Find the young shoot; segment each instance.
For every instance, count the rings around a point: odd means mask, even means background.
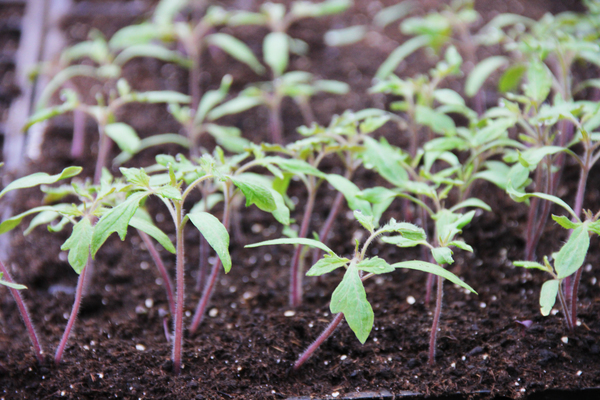
[[[367,298],[363,283],[373,276],[392,272],[399,268],[403,268],[423,271],[443,277],[464,288],[476,293],[472,288],[453,274],[438,265],[418,260],[404,261],[391,263],[377,256],[373,257],[367,257],[367,250],[377,237],[389,238],[394,244],[401,242],[407,247],[427,243],[425,231],[421,228],[409,223],[398,222],[393,219],[387,224],[382,227],[376,228],[376,222],[374,218],[359,211],[354,211],[354,215],[359,223],[370,233],[362,246],[357,242],[352,258],[343,257],[336,254],[329,248],[319,241],[313,239],[299,238],[290,238],[271,240],[253,244],[245,247],[254,247],[268,245],[296,244],[318,248],[326,253],[305,275],[310,276],[320,276],[340,268],[346,268],[343,278],[334,291],[331,298],[330,307],[331,314],[337,314],[331,323],[317,339],[298,359],[294,365],[295,369],[299,368],[332,333],[342,320],[346,321],[361,343],[365,343],[372,329],[374,322],[374,313],[372,307]]]

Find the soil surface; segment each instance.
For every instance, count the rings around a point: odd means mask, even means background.
[[[473,254],[457,251],[452,270],[480,293],[472,295],[447,282],[435,366],[427,363],[433,304],[424,304],[426,274],[398,271],[368,281],[365,286],[375,313],[375,325],[367,342],[362,346],[344,322],[301,369],[292,371],[293,362],[330,322],[329,299],[341,276],[340,270],[321,279],[305,278],[303,306],[292,311],[287,304],[288,268],[293,249],[289,246],[243,249],[244,244],[281,237],[281,227],[271,216],[253,207],[245,210],[239,232],[234,232],[230,249],[234,265],[229,275],[221,274],[206,318],[197,335],[184,338],[184,369],[179,377],[171,374],[170,349],[164,327],[168,306],[163,284],[142,242],[132,230],[123,243],[114,234],[99,252],[79,316],[60,367],[50,362],[70,312],[77,278],[60,249],[69,232],[50,233],[39,227],[26,237],[19,228],[13,234],[11,266],[15,281],[29,286],[23,293],[47,354],[47,362],[38,366],[15,304],[8,291],[0,288],[0,399],[69,399],[137,398],[146,399],[278,399],[307,396],[314,398],[395,398],[417,394],[433,398],[477,398],[584,399],[600,398],[599,391],[580,389],[600,387],[600,289],[598,277],[599,252],[590,251],[579,290],[581,324],[571,333],[566,332],[560,312],[544,318],[539,313],[538,297],[545,275],[513,267],[510,260],[522,259],[527,209],[490,184],[481,183],[473,193],[492,206],[493,212],[479,212],[462,236],[475,250]],[[332,115],[348,108],[384,107],[388,99],[366,93],[377,67],[402,38],[395,25],[370,35],[363,43],[338,49],[325,47],[322,36],[327,29],[367,23],[375,12],[392,1],[359,1],[351,12],[317,21],[307,20],[294,24],[291,34],[308,42],[311,50],[308,57],[295,57],[290,68],[307,70],[325,78],[347,81],[353,92],[343,97],[319,96],[311,102],[318,121],[327,125]],[[68,118],[58,119],[46,135],[42,159],[31,162],[30,170],[54,173],[69,165],[84,165],[84,176],[92,176],[96,151],[94,127],[89,121],[86,154],[76,161],[69,154],[71,131]],[[128,65],[126,73],[134,89],[187,89],[187,74],[171,65],[141,59]],[[515,1],[475,3],[486,21],[500,12],[515,12],[539,19],[545,12],[581,11],[580,2]],[[220,53],[206,57],[202,80],[203,90],[215,88],[225,71],[234,75],[234,92],[259,79],[250,70]],[[141,136],[179,130],[162,106],[129,108],[118,118],[135,126]],[[65,20],[66,34],[75,42],[93,26],[108,34],[137,19],[127,15],[109,21],[102,15],[91,18],[74,15]],[[199,234],[189,227],[186,234],[188,324],[200,295],[194,288],[197,270]],[[328,246],[339,254],[351,254],[353,239],[361,231],[346,208],[338,219]],[[257,143],[268,140],[266,111],[257,108],[225,122],[241,127],[246,136]],[[318,230],[326,217],[336,193],[324,186],[320,191],[310,229]],[[401,250],[379,242],[370,251],[393,262],[421,258],[418,250]],[[565,238],[563,230],[549,223],[537,253],[545,255],[557,250]],[[293,103],[285,103],[283,113],[287,140],[295,140],[302,116]],[[42,197],[38,189],[19,191],[15,213],[39,205]],[[570,201],[579,174],[575,165],[566,165],[560,195]],[[600,194],[600,170],[592,170],[585,206],[596,210]],[[229,31],[246,40],[257,52],[265,32],[258,27]],[[426,57],[421,53],[408,58],[400,74],[408,76],[425,69]],[[157,152],[177,153],[180,149],[170,147],[145,153],[131,161],[137,165],[149,165]],[[362,189],[380,183],[370,171],[360,170],[354,182]],[[405,143],[404,133],[387,126],[381,131],[394,145]],[[394,203],[384,218],[402,218],[401,202]],[[256,1],[229,1],[226,6],[257,8]],[[307,195],[300,185],[290,188],[299,205]],[[150,203],[159,222],[167,214],[158,202]],[[171,272],[175,257],[164,251],[160,253]],[[424,1],[423,12],[442,2]],[[339,166],[331,159],[326,168],[339,173]],[[529,330],[516,322],[533,320]],[[292,215],[299,220],[303,211],[299,207]],[[598,238],[592,240],[591,249],[598,249]],[[172,233],[166,221],[160,226]]]

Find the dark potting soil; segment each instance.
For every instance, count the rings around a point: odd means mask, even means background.
[[[545,275],[513,267],[510,261],[522,258],[526,209],[489,184],[481,183],[473,193],[488,203],[494,211],[478,213],[462,237],[476,249],[473,254],[456,251],[452,270],[480,293],[472,295],[447,282],[435,365],[429,365],[427,356],[433,304],[424,304],[425,274],[401,271],[371,279],[365,286],[375,313],[375,325],[367,342],[362,346],[344,322],[299,371],[292,371],[293,362],[330,322],[329,299],[342,271],[318,279],[305,278],[304,304],[294,311],[287,306],[288,266],[293,250],[290,246],[243,249],[243,244],[281,237],[281,228],[271,216],[253,207],[244,210],[240,234],[233,235],[230,249],[234,265],[229,275],[221,274],[206,318],[197,335],[185,337],[183,371],[179,377],[171,374],[170,347],[163,328],[168,307],[164,287],[142,242],[132,230],[124,242],[113,236],[99,252],[76,325],[60,367],[50,362],[70,312],[77,278],[59,249],[69,232],[48,233],[41,227],[24,237],[20,228],[15,231],[10,262],[15,280],[29,287],[23,293],[47,353],[47,362],[38,366],[15,304],[6,290],[0,290],[0,397],[7,399],[42,399],[60,397],[75,399],[127,398],[164,399],[276,399],[307,396],[315,398],[360,398],[360,394],[380,398],[400,398],[403,393],[415,393],[434,398],[501,398],[564,399],[575,392],[578,399],[600,399],[598,391],[580,389],[600,387],[600,287],[593,267],[600,263],[600,254],[593,249],[587,259],[579,292],[581,325],[572,333],[566,332],[560,312],[544,318],[539,313],[538,297]],[[362,23],[382,6],[379,2],[359,2],[352,12],[322,21],[304,21],[294,26],[292,34],[311,45],[310,58],[296,58],[292,67],[317,73],[324,78],[344,80],[352,85],[352,93],[339,99],[320,95],[312,102],[318,121],[327,123],[333,113],[372,106],[385,106],[386,98],[366,95],[372,75],[401,36],[391,28],[368,43],[339,49],[325,48],[321,38],[328,25],[335,28]],[[29,170],[55,173],[69,165],[83,165],[85,177],[93,175],[94,127],[89,125],[85,157],[75,161],[69,156],[70,134],[68,118],[57,121],[46,135],[42,159],[32,162]],[[187,77],[184,72],[151,60],[140,60],[126,69],[131,83],[136,89],[185,89]],[[579,2],[534,1],[476,3],[487,21],[497,12],[515,11],[538,19],[546,11],[579,10]],[[138,107],[126,110],[119,117],[135,126],[141,136],[178,130],[162,107]],[[203,89],[216,87],[224,71],[233,73],[239,91],[246,82],[258,80],[244,67],[219,54],[206,62]],[[361,229],[345,209],[339,217],[328,245],[339,254],[351,254],[353,237],[360,237]],[[194,290],[199,234],[191,228],[186,231],[187,285],[186,307],[192,314],[200,294]],[[253,110],[226,122],[239,126],[256,143],[267,139],[266,112]],[[395,262],[421,257],[419,250],[401,250],[379,242],[370,252]],[[331,188],[322,187],[310,228],[317,230],[326,217],[335,195]],[[550,222],[537,252],[542,255],[558,250],[566,234]],[[41,193],[36,189],[19,191],[15,213],[41,204]],[[575,165],[566,165],[560,195],[568,200],[574,194],[578,171]],[[284,104],[286,136],[293,141],[295,127],[303,122],[292,102]],[[585,207],[598,208],[600,177],[597,167],[590,175]],[[383,183],[369,171],[359,171],[354,182],[361,188]],[[148,166],[157,152],[177,153],[177,147],[149,151],[133,160],[135,165]],[[392,143],[401,144],[405,138],[390,126],[381,131]],[[404,76],[417,72],[420,59],[415,55],[408,60]],[[158,222],[167,214],[157,201],[150,200]],[[92,20],[78,23],[113,31],[116,27]],[[306,196],[300,185],[290,188],[301,205]],[[383,218],[403,216],[400,201]],[[164,251],[160,253],[170,271],[174,266],[174,257]],[[261,29],[247,29],[258,36],[251,46],[260,49]],[[335,173],[339,168],[333,160],[325,166]],[[516,321],[533,320],[528,330]],[[173,232],[166,221],[159,224],[168,232]],[[598,239],[592,239],[591,249],[598,248]],[[425,10],[440,3],[427,1]],[[301,207],[292,214],[301,219]]]

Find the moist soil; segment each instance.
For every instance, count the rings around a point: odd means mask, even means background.
[[[50,233],[39,227],[26,237],[18,228],[12,238],[10,266],[16,281],[29,286],[23,293],[46,352],[46,363],[37,364],[15,304],[7,290],[0,290],[0,397],[7,399],[42,399],[60,397],[75,399],[129,398],[156,399],[277,399],[298,397],[327,398],[391,398],[420,395],[430,398],[528,398],[532,399],[599,398],[600,383],[600,287],[596,277],[600,254],[593,249],[587,259],[579,292],[581,325],[567,333],[560,312],[543,318],[539,312],[538,297],[544,274],[516,268],[509,261],[522,258],[527,209],[490,184],[480,183],[473,193],[491,205],[493,212],[479,212],[462,236],[475,250],[473,254],[457,251],[451,270],[479,291],[477,296],[446,282],[444,304],[434,366],[428,364],[428,343],[434,305],[423,302],[427,275],[399,270],[366,282],[367,295],[375,311],[375,325],[367,342],[362,346],[344,322],[299,371],[291,369],[295,360],[331,321],[329,296],[341,278],[339,270],[320,279],[305,278],[303,305],[293,311],[287,304],[288,266],[293,250],[290,246],[244,249],[244,244],[281,237],[281,228],[271,216],[253,207],[243,210],[242,221],[233,231],[230,250],[234,264],[230,274],[221,274],[206,317],[197,334],[185,336],[182,374],[173,376],[170,345],[164,333],[168,306],[163,283],[140,239],[131,231],[124,242],[112,236],[98,253],[77,322],[59,367],[51,359],[71,309],[77,276],[66,262],[66,253],[59,250],[69,232]],[[310,55],[293,59],[293,68],[311,71],[325,78],[347,81],[352,87],[351,94],[338,98],[319,96],[312,103],[318,121],[326,125],[333,113],[373,106],[385,107],[386,98],[366,94],[372,75],[401,38],[395,26],[371,35],[364,43],[340,49],[325,48],[321,37],[327,29],[365,23],[385,2],[359,2],[351,12],[316,22],[307,20],[293,26],[292,35],[310,43]],[[69,165],[83,165],[85,177],[93,175],[95,127],[89,124],[85,157],[73,160],[69,154],[71,132],[68,118],[58,119],[46,134],[41,159],[30,162],[30,171],[57,172]],[[125,70],[134,89],[186,89],[188,75],[175,67],[150,60],[138,60]],[[545,12],[582,11],[579,2],[537,1],[475,4],[486,20],[507,10],[538,18]],[[118,118],[135,126],[141,136],[178,130],[162,107],[131,107]],[[202,81],[204,90],[217,87],[224,70],[234,75],[238,91],[245,83],[258,80],[246,68],[216,52],[206,63]],[[87,19],[76,15],[65,19],[66,33],[72,41],[94,26],[109,34],[135,20],[127,16],[106,22],[103,16]],[[353,237],[360,239],[361,231],[346,208],[337,220],[328,245],[339,254],[352,254]],[[186,234],[188,324],[201,293],[194,289],[198,262],[198,233],[189,227]],[[268,140],[264,110],[253,110],[226,121],[243,129],[246,136],[257,143]],[[393,262],[421,258],[420,250],[406,251],[379,242],[370,252]],[[320,191],[310,229],[318,230],[328,213],[336,193],[324,186]],[[537,252],[541,255],[556,251],[565,239],[565,232],[549,222]],[[283,104],[286,139],[294,140],[302,118],[292,102]],[[41,204],[41,193],[34,189],[20,191],[14,205],[16,213]],[[579,172],[575,165],[566,165],[560,195],[571,202]],[[585,207],[598,208],[600,177],[596,168],[590,175]],[[360,170],[354,181],[361,189],[383,183],[371,171]],[[157,152],[178,153],[178,148],[153,149],[135,158],[130,165],[150,165]],[[249,44],[259,50],[263,31],[255,28],[231,32],[252,39]],[[380,131],[394,144],[403,145],[406,133],[387,125]],[[424,66],[423,55],[410,57],[400,74],[411,75]],[[161,227],[172,233],[160,203],[151,201],[149,205]],[[405,214],[399,201],[383,217],[402,219]],[[307,197],[300,184],[291,187],[293,197],[301,206]],[[174,268],[174,256],[160,252],[169,270]],[[325,168],[332,172],[341,172],[335,160],[327,160]],[[303,208],[297,207],[292,216],[300,220]],[[528,330],[517,321],[533,320]],[[428,0],[423,10],[440,5]],[[597,238],[592,240],[591,249],[598,248]]]

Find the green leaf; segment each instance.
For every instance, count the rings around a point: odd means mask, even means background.
[[[306,274],[308,276],[319,276],[333,271],[338,268],[342,267],[348,264],[350,260],[346,258],[341,258],[335,255],[324,255],[324,257],[315,263]]]
[[[457,240],[456,240],[448,243],[448,246],[454,246],[462,250],[471,252],[472,253],[474,251],[472,247],[463,241]]]
[[[530,261],[516,261],[512,263],[514,266],[521,267],[529,269],[538,269],[543,271],[548,272],[546,267],[543,265],[539,263]]]
[[[211,121],[215,120],[227,115],[236,114],[247,110],[257,106],[265,103],[264,99],[259,96],[247,96],[241,95],[211,110],[208,114],[207,119]]]
[[[418,241],[422,241],[426,240],[426,234],[423,228],[420,227],[411,223],[403,222],[398,222],[392,218],[389,223],[383,226],[378,232],[384,233],[388,233],[392,232],[399,233],[404,237],[408,239]]]
[[[152,187],[154,194],[160,197],[180,201],[182,198],[182,194],[180,188],[169,185],[165,185],[158,187]]]
[[[426,244],[426,240],[415,240],[401,236],[385,236],[380,238],[382,241],[389,244],[395,245],[402,248],[414,247],[422,244]]]
[[[575,223],[571,221],[571,220],[564,216],[562,216],[552,215],[552,219],[565,229],[574,229],[581,225],[581,223]]]
[[[132,101],[143,103],[147,103],[154,104],[161,103],[184,104],[190,103],[191,97],[182,93],[176,91],[164,90],[158,91],[134,92],[130,94]]]
[[[235,185],[242,191],[246,199],[246,208],[252,204],[255,204],[260,210],[271,212],[276,210],[277,206],[269,188],[263,186],[253,181],[244,178],[243,174],[230,178]]]
[[[495,71],[508,63],[508,59],[503,56],[493,56],[483,60],[477,64],[469,74],[465,83],[465,94],[470,97],[472,97],[476,95],[490,75]]]
[[[330,306],[331,313],[335,314],[342,312],[348,324],[355,334],[360,342],[364,344],[368,337],[372,328],[374,320],[374,314],[371,306],[366,297],[366,292],[359,275],[359,271],[355,264],[350,264],[342,280],[332,295]]]
[[[404,268],[422,271],[440,276],[470,291],[475,294],[477,294],[477,292],[451,272],[435,264],[417,260],[413,260],[411,261],[406,261],[393,264],[391,265],[395,268]]]
[[[34,208],[12,217],[5,220],[0,223],[0,234],[5,233],[13,229],[20,224],[24,217],[32,214],[44,212],[57,212],[55,206],[42,206],[40,207],[36,207]]]
[[[173,244],[167,235],[154,225],[152,221],[147,213],[139,208],[129,222],[129,225],[147,234],[152,237],[166,250],[175,255],[176,250]]]
[[[354,216],[361,225],[370,232],[373,232],[375,227],[374,224],[374,220],[373,216],[364,214],[359,210],[355,210],[354,212]]]
[[[332,47],[337,47],[350,45],[358,42],[362,40],[365,36],[367,32],[367,27],[363,25],[359,25],[338,29],[333,29],[326,32],[323,38],[326,45]]]
[[[158,39],[162,33],[160,29],[157,29],[157,26],[149,22],[145,22],[140,24],[127,26],[119,30],[113,35],[109,41],[109,48],[118,50],[129,47],[133,45],[137,45],[150,43],[153,39]]]
[[[382,80],[386,78],[393,73],[402,61],[411,54],[420,48],[428,45],[430,41],[428,37],[424,35],[411,38],[395,49],[381,65],[376,73],[375,78]]]
[[[118,122],[106,125],[105,130],[106,135],[112,139],[118,146],[121,150],[131,154],[137,153],[141,141],[133,128],[127,124]]]
[[[341,95],[346,94],[351,90],[348,84],[344,82],[333,80],[315,80],[312,85],[315,91],[328,93]]]
[[[146,43],[148,44],[142,44],[130,46],[121,51],[115,58],[112,65],[117,66],[122,66],[134,58],[141,57],[154,58],[162,61],[175,63],[185,68],[190,68],[192,65],[191,61],[181,56],[178,52],[170,50],[158,44]]]
[[[523,166],[531,169],[537,166],[541,162],[544,157],[558,153],[567,150],[563,147],[557,146],[541,146],[543,147],[531,148],[524,151],[519,154],[519,161]]]
[[[207,91],[202,97],[194,116],[194,125],[199,126],[204,122],[206,115],[226,98],[233,80],[231,75],[225,75],[222,79],[219,89]]]
[[[440,134],[448,134],[456,131],[456,126],[452,118],[445,114],[444,114],[425,106],[416,105],[415,119],[418,124],[424,125],[430,127],[433,132]]]
[[[206,212],[197,212],[192,214],[188,214],[190,220],[197,228],[210,245],[216,252],[222,263],[226,273],[230,271],[232,264],[231,258],[229,252],[229,235],[224,225],[215,217],[211,214]]]
[[[303,238],[281,238],[277,239],[265,241],[244,246],[246,248],[250,248],[268,245],[290,244],[307,246],[317,248],[331,255],[336,255],[329,247],[319,241],[313,239]]]
[[[265,61],[273,71],[276,76],[281,76],[285,71],[287,67],[289,59],[289,36],[282,32],[270,32],[265,38],[263,42],[263,52]]]
[[[380,274],[392,272],[396,269],[393,267],[384,260],[376,256],[374,257],[365,259],[359,262],[356,266],[358,269],[369,273]]]
[[[117,232],[121,240],[124,240],[127,232],[127,228],[131,219],[137,210],[142,199],[148,196],[149,192],[142,192],[133,194],[123,202],[108,210],[95,225],[91,245],[92,257],[94,257],[99,249],[106,240],[113,232]]]
[[[534,61],[529,64],[527,71],[527,84],[525,87],[525,95],[531,98],[539,104],[543,102],[549,95],[552,85],[552,76],[546,65],[541,61]]]
[[[541,309],[541,314],[544,316],[548,316],[550,313],[556,301],[560,284],[560,280],[555,279],[544,282],[542,286],[540,294],[540,298],[539,302]]]
[[[562,279],[574,273],[583,265],[589,248],[590,240],[587,226],[581,225],[572,231],[571,235],[568,240],[558,253],[554,253],[554,265],[558,279]]]
[[[562,207],[572,215],[578,221],[580,221],[578,217],[569,205],[559,198],[555,196],[539,192],[529,193],[520,192],[514,189],[509,181],[507,192],[510,196],[514,200],[518,202],[522,202],[526,200],[531,197],[537,197],[545,200],[550,201]]]
[[[236,127],[224,126],[208,123],[203,126],[209,134],[214,137],[217,144],[226,150],[235,153],[240,153],[244,152],[244,148],[251,147],[251,142],[247,139],[241,137],[241,131]]]
[[[2,279],[3,273],[0,272],[0,285],[3,285],[12,289],[20,290],[27,289],[27,287],[23,285],[12,282],[8,282],[8,281]]]
[[[435,99],[442,104],[455,105],[465,106],[465,101],[460,94],[455,91],[450,89],[443,88],[441,89],[436,89],[433,94]]]
[[[418,3],[414,1],[406,1],[406,0],[392,6],[387,7],[377,12],[377,13],[373,18],[373,23],[377,26],[382,28],[393,22],[398,20],[406,16],[416,8]]]
[[[289,159],[281,157],[266,157],[258,161],[263,165],[268,163],[276,165],[283,170],[295,174],[313,175],[314,176],[325,178],[325,174],[324,174],[316,168],[311,165],[307,162],[299,159]]]
[[[498,86],[498,90],[503,93],[516,90],[522,78],[527,69],[527,66],[523,64],[518,64],[509,67],[504,73],[500,79]]]
[[[335,189],[343,194],[351,210],[359,210],[366,214],[370,214],[370,203],[357,197],[360,192],[360,190],[355,184],[345,177],[335,174],[326,174],[325,177],[328,183],[332,185]]]
[[[431,252],[436,262],[441,265],[446,264],[452,264],[455,262],[454,261],[452,257],[453,253],[452,250],[447,247],[437,247],[431,249]]]
[[[507,178],[509,173],[510,167],[504,163],[500,161],[487,161],[485,165],[487,169],[479,172],[474,175],[477,179],[483,179],[488,181],[494,184],[500,188],[504,190],[506,189]]]
[[[41,172],[32,174],[15,180],[6,186],[0,193],[0,198],[5,194],[10,191],[18,189],[28,188],[40,185],[49,185],[63,179],[67,179],[77,175],[82,171],[82,167],[67,167],[60,173],[55,175],[51,175]]]
[[[61,247],[62,251],[69,250],[68,255],[68,262],[78,275],[80,274],[86,265],[90,255],[90,247],[92,239],[93,228],[89,219],[84,217],[77,223],[73,227],[72,234],[64,243]]]
[[[150,136],[141,140],[137,149],[136,154],[141,152],[143,150],[156,146],[161,146],[167,144],[176,144],[189,150],[190,143],[188,138],[179,134],[168,133],[166,134],[158,134]],[[131,159],[135,155],[128,152],[123,152],[113,159],[113,165],[121,165]]]
[[[365,137],[364,142],[365,150],[361,156],[367,168],[373,168],[386,180],[396,186],[402,187],[408,180],[408,174],[404,169],[401,164],[408,157],[402,150],[391,145],[383,138],[379,141],[369,137]]]
[[[27,229],[23,233],[24,236],[28,235],[36,227],[42,225],[50,224],[58,218],[59,218],[61,214],[54,210],[48,210],[41,212],[32,219]]]
[[[206,37],[207,42],[211,45],[218,47],[234,58],[250,67],[255,72],[260,75],[265,74],[265,68],[259,61],[246,44],[233,36],[223,33],[216,33]]]
[[[182,9],[189,4],[189,0],[162,0],[158,2],[158,3],[154,11],[153,17],[153,21],[159,26],[163,25],[170,26],[174,21],[176,16],[180,11]]]
[[[466,200],[457,204],[451,208],[450,207],[450,211],[454,212],[463,208],[470,207],[475,207],[480,208],[486,211],[490,212],[492,211],[491,207],[481,200],[476,198],[470,198]]]

